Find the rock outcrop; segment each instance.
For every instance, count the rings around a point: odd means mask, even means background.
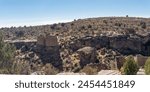
[[[150,19],[146,18],[129,18],[131,17],[125,18],[121,17],[119,18],[113,17],[107,18],[95,18],[79,20],[67,23],[62,23],[51,25],[40,26],[30,27],[20,27],[4,28],[0,29],[4,33],[5,37],[5,42],[15,45],[17,49],[19,54],[16,55],[17,61],[29,61],[34,73],[32,74],[37,74],[41,71],[49,71],[49,68],[45,68],[42,70],[34,69],[34,66],[42,65],[51,63],[55,67],[65,72],[78,72],[84,68],[88,70],[89,66],[91,70],[96,68],[96,71],[105,70],[111,70],[109,69],[115,70],[119,69],[120,70],[123,65],[125,61],[125,57],[129,55],[135,56],[135,60],[141,68],[143,67],[147,58],[150,54],[150,33],[149,31],[150,27],[149,22],[150,24]],[[14,39],[26,39],[24,40],[12,40]],[[140,53],[142,55],[136,55]],[[38,35],[42,34],[42,36]],[[29,40],[25,40],[28,38]],[[36,39],[38,40],[31,40]],[[37,63],[35,64],[32,63]]]
[[[88,64],[92,63],[96,63],[97,62],[97,58],[96,55],[97,57],[96,50],[97,49],[90,47],[86,47],[82,48],[78,50],[72,54],[68,56],[67,55],[65,59],[63,59],[63,63],[64,71],[70,71],[77,72],[78,71]]]
[[[140,67],[144,67],[145,63],[148,58],[148,57],[140,55],[136,55],[134,58],[134,59],[137,63],[139,66]]]
[[[78,55],[79,53],[80,63],[81,68],[82,67],[88,64],[92,63],[96,63],[97,59],[96,56],[96,52],[95,48],[89,47],[85,47],[83,48],[82,48],[78,50],[77,51]]]
[[[89,37],[85,37],[72,41],[72,43],[66,44],[65,48],[66,47],[72,49],[74,51],[75,51],[81,48],[88,46],[93,47],[97,49],[103,48],[104,47],[106,48],[115,50],[119,52],[124,55],[130,55],[130,54],[134,55],[139,54],[146,55],[150,55],[149,48],[150,50],[150,36],[148,35],[144,37],[139,36],[138,38],[138,36],[126,35],[119,35],[117,36],[103,36]]]

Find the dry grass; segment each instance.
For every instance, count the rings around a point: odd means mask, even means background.
[[[89,66],[85,66],[82,70],[79,71],[82,73],[86,73],[88,75],[96,75],[98,72],[99,71],[95,68],[93,68]]]

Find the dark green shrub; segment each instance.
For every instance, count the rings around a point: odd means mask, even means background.
[[[138,65],[134,60],[132,57],[128,57],[126,60],[126,61],[123,66],[122,71],[123,74],[128,75],[136,75],[139,69]]]
[[[9,73],[11,71],[11,67],[13,63],[14,55],[15,51],[15,47],[9,44],[4,42],[3,36],[1,32],[0,34],[0,69],[1,73]]]
[[[148,58],[146,62],[144,67],[145,71],[146,74],[149,75],[150,75],[150,58]]]

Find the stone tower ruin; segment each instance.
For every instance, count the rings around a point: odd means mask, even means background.
[[[37,38],[37,52],[38,52],[43,63],[50,63],[54,66],[58,68],[60,68],[62,66],[62,62],[60,57],[59,46],[57,39],[57,37],[55,36],[42,36],[44,35],[40,36]]]

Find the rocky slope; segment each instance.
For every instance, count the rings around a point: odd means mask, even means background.
[[[36,74],[36,71],[40,72],[40,70],[42,74],[57,74],[54,72],[49,72],[49,68],[56,71],[61,72],[85,72],[88,74],[95,74],[102,70],[116,70],[121,68],[126,56],[130,55],[134,55],[141,54],[145,56],[150,55],[150,19],[148,18],[121,17],[103,17],[99,18],[94,18],[74,20],[73,22],[39,26],[27,27],[21,27],[1,28],[0,30],[4,35],[6,40],[8,40],[17,47],[16,61],[29,61],[30,70],[32,74]],[[57,53],[59,53],[57,59],[53,61],[51,58],[46,58],[51,56],[53,48],[49,48],[51,52],[44,48],[41,49],[42,50],[44,49],[44,52],[40,53],[36,51],[37,49],[36,39],[41,35],[47,35],[56,36],[58,39]],[[16,39],[25,40],[30,40],[31,42],[11,42]],[[53,65],[44,65],[48,63]],[[61,65],[61,68],[58,68],[58,65]],[[46,61],[46,63],[42,62]],[[59,47],[59,52],[58,50]]]

